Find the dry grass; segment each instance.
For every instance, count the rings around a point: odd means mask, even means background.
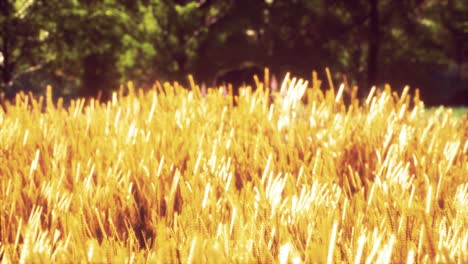
[[[382,91],[373,91],[362,104],[354,98],[346,108],[341,98],[343,89],[320,91],[320,81],[314,78],[311,85],[299,80],[286,79],[274,105],[268,105],[268,94],[261,83],[255,94],[243,89],[237,108],[218,90],[209,90],[205,96],[195,84],[187,91],[176,85],[157,85],[149,92],[135,91],[130,84],[128,96],[115,95],[111,103],[75,101],[67,108],[52,102],[50,89],[43,103],[25,95],[18,95],[15,104],[7,106],[8,113],[0,112],[0,260],[5,263],[54,262],[139,263],[263,262],[348,263],[396,263],[468,262],[468,118],[454,117],[450,110],[440,109],[428,115],[417,95],[411,99],[406,90],[399,96],[387,88]],[[300,103],[304,92],[308,103]]]

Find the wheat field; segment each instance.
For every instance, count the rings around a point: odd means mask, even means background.
[[[149,90],[136,89],[130,83],[107,102],[77,100],[65,107],[62,100],[53,101],[50,86],[45,97],[36,98],[27,94],[18,94],[14,103],[7,102],[4,110],[0,109],[0,258],[2,263],[347,263],[468,263],[468,116],[454,116],[450,109],[440,108],[428,114],[417,92],[406,89],[399,95],[387,87],[371,90],[367,98],[358,101],[355,90],[348,91],[343,85],[335,88],[331,82],[326,89],[315,73],[310,82],[286,76],[272,104],[267,74],[265,83],[258,81],[254,93],[249,86],[241,89],[237,107],[232,106],[231,94],[221,89],[202,89],[192,80],[187,90],[176,83],[157,83]]]

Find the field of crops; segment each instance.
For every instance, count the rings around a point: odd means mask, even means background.
[[[315,76],[311,82],[286,78],[272,103],[267,87],[258,81],[255,93],[248,88],[242,89],[237,107],[233,107],[230,95],[221,89],[202,89],[193,83],[186,90],[176,84],[157,84],[149,91],[135,90],[131,84],[106,103],[78,100],[65,107],[61,101],[53,102],[50,87],[44,99],[19,94],[14,102],[0,109],[0,260],[4,263],[54,262],[131,263],[229,263],[338,263],[399,263],[468,262],[468,115],[454,115],[450,109],[437,109],[428,114],[417,93],[406,89],[398,96],[387,87],[382,90],[373,89],[365,100],[357,101],[354,91],[344,91],[343,86],[321,90],[321,83]]]

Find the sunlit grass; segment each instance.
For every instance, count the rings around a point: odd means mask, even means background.
[[[468,108],[466,107],[446,107],[440,106],[438,107],[431,107],[427,109],[427,113],[430,114],[431,114],[438,110],[437,109],[441,108],[445,108],[450,109],[451,112],[452,110],[453,115],[459,117],[463,117],[467,115],[468,115]]]
[[[139,262],[224,263],[228,262],[249,263],[259,262],[300,263],[391,263],[468,262],[468,119],[455,116],[451,111],[441,108],[428,115],[417,94],[412,99],[407,88],[400,96],[387,87],[383,90],[372,90],[367,99],[360,103],[352,94],[350,103],[345,106],[342,97],[347,94],[342,87],[322,92],[317,78],[310,82],[286,78],[273,104],[269,104],[269,90],[260,82],[255,93],[247,88],[241,91],[238,106],[233,108],[231,98],[221,89],[202,89],[193,83],[187,90],[177,85],[157,85],[150,91],[135,91],[130,83],[127,96],[115,94],[109,103],[74,101],[66,108],[60,102],[52,103],[50,88],[46,98],[35,99],[26,95],[18,95],[14,104],[7,105],[7,114],[0,109],[0,257],[4,263],[57,262],[130,263]]]

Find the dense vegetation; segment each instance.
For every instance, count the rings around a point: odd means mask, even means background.
[[[150,91],[135,90],[131,84],[105,104],[94,101],[74,100],[68,108],[53,100],[50,86],[45,99],[19,93],[14,104],[6,103],[6,112],[0,110],[0,260],[5,263],[88,261],[92,263],[168,263],[239,262],[319,263],[354,262],[403,263],[468,262],[468,181],[468,116],[453,116],[451,110],[440,108],[428,115],[417,91],[412,99],[406,88],[399,96],[389,89],[372,90],[365,100],[358,102],[355,91],[345,91],[344,86],[322,92],[319,81],[315,77],[310,86],[303,80],[286,80],[271,103],[267,83],[259,83],[255,94],[248,88],[241,90],[237,108],[232,106],[231,94],[219,89],[204,89],[191,82],[189,89],[183,89],[177,84],[157,84]],[[346,105],[342,102],[345,95],[350,102]]]
[[[186,84],[186,77],[190,72],[201,82],[212,85],[213,79],[220,71],[252,64],[271,67],[281,80],[287,70],[309,79],[310,69],[324,69],[327,65],[335,74],[335,80],[348,82],[351,87],[357,83],[364,96],[372,85],[389,83],[399,91],[406,84],[423,89],[426,104],[445,103],[452,97],[456,100],[466,97],[468,42],[468,5],[466,0],[441,1],[437,0],[341,0],[335,1],[313,0],[112,0],[88,1],[84,0],[0,0],[0,89],[12,97],[20,89],[42,92],[49,83],[56,93],[69,96],[81,95],[85,96],[96,95],[98,90],[115,89],[130,79],[140,87],[151,87],[154,80],[178,80]]]

